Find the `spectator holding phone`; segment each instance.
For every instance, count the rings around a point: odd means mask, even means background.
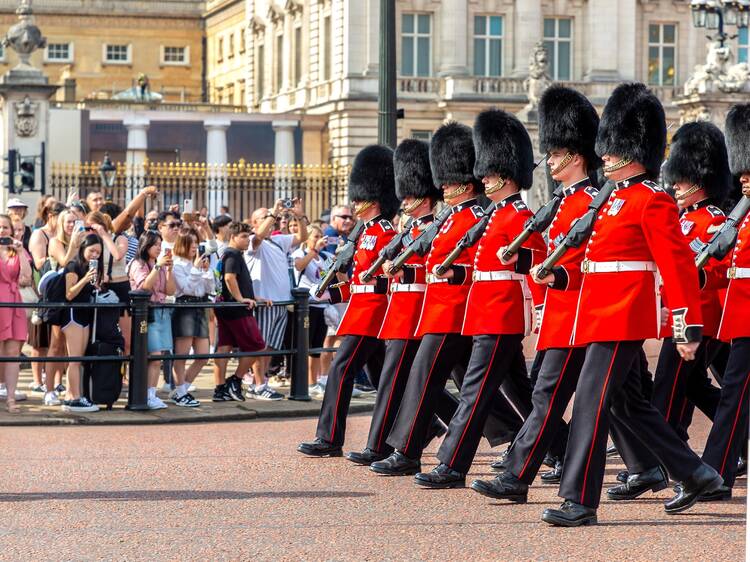
[[[90,303],[93,299],[94,291],[100,289],[103,278],[103,269],[101,261],[102,247],[102,240],[97,234],[89,232],[83,238],[74,259],[66,264],[64,269],[65,283],[65,299],[71,303]],[[62,311],[61,328],[65,338],[68,356],[72,357],[83,356],[89,341],[90,329],[93,318],[93,310],[89,308],[71,308]],[[62,402],[62,411],[75,412],[94,412],[99,410],[98,406],[90,402],[87,398],[82,396],[81,380],[82,376],[80,361],[69,361],[67,371],[68,393],[69,399]]]
[[[174,295],[175,285],[172,269],[173,262],[171,250],[162,252],[162,239],[158,232],[146,231],[140,238],[137,256],[129,266],[130,285],[133,290],[143,290],[151,293],[150,302],[160,304],[166,303],[166,297]],[[153,308],[149,318],[148,329],[148,354],[160,354],[172,351],[172,328],[171,324],[172,308]],[[148,381],[149,385],[147,405],[151,409],[160,409],[168,407],[156,394],[157,386],[160,370],[160,360],[149,361],[148,370]]]
[[[22,302],[19,286],[31,281],[31,268],[29,260],[24,250],[22,241],[12,237],[13,228],[11,218],[7,215],[0,215],[0,302]],[[0,355],[7,357],[18,357],[28,334],[26,316],[24,309],[0,308]],[[16,391],[19,369],[19,363],[6,363],[0,366],[4,377],[6,393],[6,405],[8,413],[16,413],[20,411],[16,403]]]
[[[203,245],[199,245],[199,234],[193,229],[184,230],[178,235],[174,248],[174,274],[176,303],[208,303],[208,295],[214,290],[215,282],[213,273],[210,269],[210,261]],[[189,354],[192,347],[194,353],[203,354],[208,353],[209,345],[208,316],[206,308],[175,308],[172,320],[172,329],[175,340],[175,351],[176,355]],[[170,395],[171,400],[178,406],[195,407],[201,404],[187,391],[207,361],[207,359],[195,359],[186,371],[186,360],[175,360],[173,367],[175,388]],[[200,253],[199,248],[205,250]]]
[[[49,243],[49,255],[52,261],[52,270],[65,267],[77,255],[79,246],[86,234],[83,220],[78,219],[77,213],[69,209],[61,214],[58,218],[57,225],[57,234]]]

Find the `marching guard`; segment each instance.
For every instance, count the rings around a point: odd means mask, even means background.
[[[362,149],[355,158],[350,175],[348,191],[358,219],[365,222],[365,228],[357,241],[351,282],[329,290],[334,301],[347,300],[346,293],[350,295],[348,305],[337,332],[343,339],[330,369],[316,434],[315,441],[300,443],[297,451],[310,456],[341,456],[345,436],[346,422],[355,376],[375,355],[382,355],[383,343],[377,338],[388,304],[387,295],[388,279],[381,274],[366,284],[359,277],[378,256],[380,251],[396,233],[390,221],[397,213],[399,206],[394,184],[393,150],[380,145],[371,145]],[[377,387],[379,373],[368,371],[373,383]]]

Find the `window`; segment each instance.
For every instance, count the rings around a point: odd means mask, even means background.
[[[676,84],[676,24],[650,24],[648,36],[648,83],[652,85],[667,86]]]
[[[104,47],[104,62],[112,64],[129,64],[131,61],[131,45],[115,44],[106,44]]]
[[[73,62],[73,51],[71,43],[49,43],[46,48],[44,58],[46,62]]]
[[[245,80],[239,80],[237,83],[238,100],[235,105],[246,105],[246,91]]]
[[[246,50],[246,34],[245,29],[241,29],[240,31],[239,46],[239,52],[240,54],[244,54]]]
[[[321,80],[326,81],[331,79],[331,69],[332,47],[331,34],[332,36],[331,22],[331,18],[330,15],[323,17],[323,25],[322,29],[323,37],[323,60]]]
[[[503,42],[503,27],[504,21],[502,16],[475,16],[474,21],[474,76],[502,76],[503,72],[502,48]]]
[[[299,84],[302,74],[302,27],[300,26],[294,28],[294,63],[292,81],[292,86],[295,87]]]
[[[259,45],[257,49],[257,65],[255,81],[256,85],[257,97],[259,100],[263,98],[265,94],[264,89],[264,76],[265,72],[264,67],[264,57],[265,57],[263,45]]]
[[[566,18],[544,18],[544,46],[547,51],[549,62],[550,77],[554,80],[570,80],[572,73],[572,19]]]
[[[748,63],[748,51],[749,47],[748,36],[748,28],[739,28],[738,33],[737,42],[738,40],[737,59],[737,63]]]
[[[423,141],[430,142],[432,135],[432,131],[428,130],[412,130],[411,135],[413,139],[421,140]]]
[[[431,14],[402,14],[401,45],[401,76],[431,76]]]
[[[220,64],[223,60],[224,43],[223,38],[222,39],[221,37],[217,39],[216,56],[216,61]]]
[[[278,35],[276,38],[276,50],[275,57],[276,69],[275,67],[276,73],[275,79],[276,81],[276,91],[281,91],[283,85],[284,69],[283,44],[283,35]]]
[[[161,63],[167,65],[184,65],[188,64],[189,56],[187,47],[165,46],[162,49],[162,58]]]
[[[232,33],[227,37],[229,38],[228,45],[228,54],[227,58],[232,59],[235,55],[235,37],[234,33]]]
[[[231,105],[235,104],[234,94],[235,96],[235,88],[233,83],[229,83],[231,84],[227,84],[224,90],[226,95],[226,104]]]

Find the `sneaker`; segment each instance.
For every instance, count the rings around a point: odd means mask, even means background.
[[[354,398],[360,398],[362,397],[366,394],[355,386],[352,390],[352,394],[351,397]]]
[[[172,386],[168,383],[166,383],[161,387],[160,391],[164,393],[170,394],[173,390]]]
[[[37,385],[33,382],[31,382],[28,387],[31,393],[34,394],[45,394],[47,393],[47,389],[45,384]]]
[[[27,395],[24,393],[19,391],[15,391],[14,397],[15,397],[16,402],[24,401],[27,400]],[[7,395],[7,391],[6,389],[6,393]]]
[[[185,407],[196,407],[201,404],[189,393],[187,393],[179,397],[174,397],[174,394],[171,398],[172,402],[178,406]]]
[[[99,411],[99,407],[91,402],[85,397],[80,397],[80,398],[62,402],[62,410],[66,412],[74,412],[78,413],[95,412]]]
[[[376,392],[376,389],[372,386],[368,384],[356,384],[355,383],[354,388],[360,391],[364,394],[371,394]]]
[[[151,410],[165,409],[167,406],[161,399],[156,396],[148,397],[147,404],[148,408]]]
[[[219,402],[232,401],[232,398],[227,391],[225,385],[220,385],[215,388],[214,393],[212,399],[213,402]]]
[[[62,404],[56,392],[52,391],[45,394],[44,399],[44,406],[57,406]]]
[[[197,389],[195,385],[194,384],[190,384],[188,388],[188,392],[195,392]]]
[[[61,383],[56,386],[54,390],[59,395],[65,393],[67,389],[66,389],[65,385],[64,385]]]
[[[247,393],[248,398],[259,400],[272,401],[277,401],[282,400],[286,397],[284,395],[274,390],[267,385],[263,385],[256,388],[249,389]]]
[[[233,375],[227,379],[226,385],[226,389],[229,394],[233,400],[238,401],[245,401],[245,398],[242,393],[242,386],[241,379]]]
[[[325,392],[325,388],[319,382],[314,385],[309,386],[309,395],[312,397],[319,398],[324,396]]]

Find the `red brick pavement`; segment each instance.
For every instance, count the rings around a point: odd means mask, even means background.
[[[558,504],[555,486],[534,486],[527,505],[497,504],[468,490],[430,491],[415,488],[410,478],[382,478],[340,459],[307,459],[293,450],[298,441],[314,436],[314,419],[289,420],[171,426],[109,427],[36,427],[2,428],[0,435],[0,560],[417,560],[526,560],[535,559],[618,560],[741,560],[744,556],[746,479],[739,480],[734,498],[730,503],[700,504],[684,515],[667,516],[660,505],[668,490],[630,503],[602,502],[599,526],[579,529],[552,529],[538,520],[544,507]],[[362,447],[369,417],[350,417],[349,446]],[[471,476],[490,476],[486,464],[495,457],[483,443]],[[707,422],[697,415],[694,445],[703,447]],[[620,466],[619,459],[607,467],[606,483],[611,483]],[[435,444],[425,457],[425,469],[435,465]]]

